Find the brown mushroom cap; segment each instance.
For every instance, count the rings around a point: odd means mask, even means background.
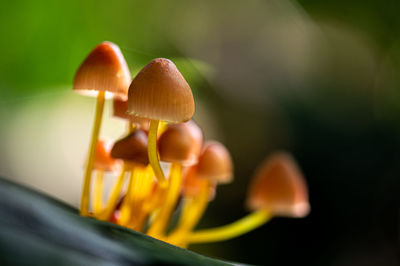
[[[113,104],[113,115],[120,118],[128,120],[133,123],[134,123],[140,128],[144,130],[148,131],[150,123],[149,119],[128,114],[127,112],[128,106],[128,101],[123,101],[118,99],[114,99]]]
[[[119,166],[118,165],[117,161],[110,157],[110,151],[111,145],[108,144],[111,144],[103,140],[98,140],[96,146],[95,156],[94,163],[94,169],[98,170],[107,171],[111,171],[115,170]]]
[[[308,199],[307,187],[303,175],[292,157],[288,154],[283,152],[279,152],[272,155],[263,162],[261,166],[257,171],[251,183],[249,188],[247,204],[251,210],[269,209],[273,214],[292,217],[303,217],[307,215],[310,209]]]
[[[207,178],[216,182],[224,184],[232,182],[233,178],[233,165],[231,157],[229,152],[224,145],[218,142],[214,141],[210,141],[205,144],[203,151],[199,158],[197,166],[197,173],[200,177]]]
[[[148,157],[147,150],[148,139],[146,134],[143,130],[137,129],[132,132],[127,136],[117,141],[114,145],[111,151],[111,157],[117,159],[121,159],[128,162],[140,165],[145,166],[149,163]]]
[[[181,123],[190,120],[194,113],[195,106],[193,96],[190,87],[173,62],[167,59],[162,58],[158,58],[153,60],[141,70],[133,80],[129,88],[128,99],[129,104],[128,108],[128,112],[134,115],[156,120],[161,120],[173,123]]]
[[[158,149],[160,156],[161,161],[180,163],[185,166],[189,166],[197,163],[201,151],[203,140],[203,135],[201,130],[193,120],[187,121],[189,122],[178,124],[173,124],[169,125],[165,131],[163,132],[158,141]]]
[[[103,42],[93,49],[80,66],[75,75],[74,82],[74,86],[73,90],[81,94],[92,96],[97,96],[98,91],[104,91],[108,94],[120,99],[127,99],[128,88],[131,81],[131,76],[126,62],[118,46],[110,42]]]

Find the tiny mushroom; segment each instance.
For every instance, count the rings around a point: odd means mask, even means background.
[[[307,187],[304,178],[292,157],[288,154],[284,152],[277,152],[266,159],[256,173],[250,185],[248,196],[247,205],[254,211],[246,216],[230,224],[216,228],[196,231],[190,234],[187,238],[188,243],[198,243],[220,241],[230,239],[236,237],[252,230],[266,223],[274,216],[299,217],[304,217],[308,214],[310,209],[308,201]]]
[[[158,237],[163,235],[169,221],[174,208],[178,199],[182,183],[182,166],[189,166],[197,163],[201,150],[203,140],[203,136],[200,128],[196,125],[194,121],[189,121],[185,123],[169,125],[161,135],[158,141],[158,148],[161,161],[169,162],[171,163],[169,179],[169,184],[163,205],[154,220],[149,229],[148,233],[153,236]]]
[[[124,58],[118,46],[109,42],[103,42],[96,46],[79,67],[75,75],[74,80],[73,90],[78,93],[97,97],[97,102],[92,134],[84,178],[80,208],[81,215],[89,215],[89,200],[91,177],[94,161],[94,157],[96,145],[100,130],[106,94],[115,98],[126,99],[131,78],[129,70]]]
[[[303,176],[292,156],[284,152],[277,152],[266,159],[256,173],[250,185],[248,195],[247,206],[252,210],[268,209],[273,215],[293,217],[304,217],[310,212],[310,206],[308,200],[308,196],[307,187]]]
[[[128,99],[128,112],[133,115],[150,119],[149,140],[148,151],[150,163],[161,186],[165,187],[167,182],[159,163],[157,153],[157,132],[160,120],[172,123],[180,123],[188,121],[193,116],[195,107],[192,92],[188,84],[173,62],[167,59],[161,58],[154,59],[141,70],[133,80],[129,88]]]
[[[199,177],[206,178],[212,181],[216,182],[220,184],[225,184],[233,182],[233,165],[231,157],[229,152],[224,145],[216,141],[208,141],[204,146],[204,148],[197,165],[197,174]]]

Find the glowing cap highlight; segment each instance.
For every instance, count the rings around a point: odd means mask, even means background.
[[[78,93],[90,96],[97,96],[98,91],[105,91],[107,95],[112,95],[113,97],[126,100],[129,86],[131,79],[130,73],[126,62],[118,46],[110,42],[103,42],[93,49],[80,66],[75,74],[73,90]]]

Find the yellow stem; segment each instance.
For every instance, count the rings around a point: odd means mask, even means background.
[[[129,179],[127,191],[121,205],[120,212],[120,217],[118,221],[118,224],[122,225],[126,225],[128,222],[130,218],[131,213],[131,209],[130,202],[131,204],[132,195],[134,192],[134,187],[133,189],[134,183],[135,169],[134,165],[132,169],[129,173]],[[136,127],[134,123],[133,123],[129,121],[127,123],[127,128],[128,134],[129,134],[134,131]]]
[[[144,169],[143,174],[141,178],[142,182],[141,181],[139,192],[138,190],[137,200],[135,206],[136,211],[134,213],[131,218],[130,228],[131,228],[137,231],[141,231],[145,223],[151,208],[149,208],[149,201],[154,198],[157,197],[155,193],[153,193],[154,178],[154,174],[151,165],[149,165]]]
[[[97,170],[96,175],[95,182],[94,201],[94,206],[93,204],[94,210],[94,216],[101,212],[102,208],[103,188],[104,175],[104,171],[100,170]]]
[[[150,227],[148,233],[151,236],[158,238],[162,237],[167,226],[174,208],[178,199],[181,185],[182,181],[182,168],[181,164],[177,163],[173,163],[171,166],[169,182],[168,189],[166,193],[166,197],[163,205],[154,221]]]
[[[259,210],[261,211],[256,211],[244,217],[239,220],[227,225],[211,229],[201,230],[193,232],[187,236],[187,241],[190,243],[195,243],[214,242],[221,241],[233,238],[239,236],[248,232],[264,224],[272,218],[271,213],[267,210]]]
[[[126,171],[124,166],[123,168],[120,175],[117,180],[110,197],[107,205],[105,209],[100,215],[99,219],[104,220],[109,220],[114,211],[119,199],[123,185],[124,181],[125,173]]]
[[[137,231],[142,231],[142,230],[149,215],[149,213],[154,213],[155,210],[157,210],[161,202],[163,194],[165,190],[157,186],[155,191],[153,190],[155,185],[153,168],[149,165],[146,169],[144,177],[146,181],[143,190],[143,194],[139,203],[140,209],[139,213],[137,217],[131,217],[133,218],[130,224],[131,228]]]
[[[186,240],[187,236],[190,232],[197,224],[201,218],[207,207],[209,201],[209,197],[211,188],[209,182],[205,182],[202,186],[199,194],[192,200],[188,202],[189,206],[184,206],[183,212],[180,220],[176,229],[172,232],[168,238],[168,242],[184,247],[186,246]]]
[[[135,219],[140,211],[140,201],[143,196],[142,197],[143,191],[143,183],[145,176],[145,172],[142,168],[139,175],[139,173],[135,175],[133,184],[134,188],[131,194],[131,200],[130,204],[131,212],[131,219]]]
[[[156,177],[161,187],[166,187],[167,183],[166,179],[160,165],[158,157],[157,146],[157,133],[160,120],[151,120],[150,125],[148,137],[148,153],[149,161],[152,167]]]
[[[128,187],[127,192],[125,196],[121,205],[121,215],[118,224],[122,225],[126,225],[129,221],[132,210],[131,209],[131,203],[134,191],[136,190],[134,188],[136,172],[134,168],[133,170],[130,171],[130,173]]]
[[[84,177],[80,207],[80,214],[85,216],[89,216],[89,200],[91,177],[92,171],[94,163],[95,153],[96,147],[101,125],[101,121],[103,113],[105,98],[105,91],[99,91],[98,94],[94,121],[91,139],[89,149],[86,167]]]

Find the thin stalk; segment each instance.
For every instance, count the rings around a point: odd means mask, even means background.
[[[98,94],[94,121],[91,139],[89,149],[86,167],[84,175],[84,182],[82,192],[80,207],[80,214],[84,216],[89,216],[89,199],[91,179],[92,171],[94,163],[95,153],[97,142],[100,130],[102,117],[103,113],[105,98],[105,91],[99,91]]]

